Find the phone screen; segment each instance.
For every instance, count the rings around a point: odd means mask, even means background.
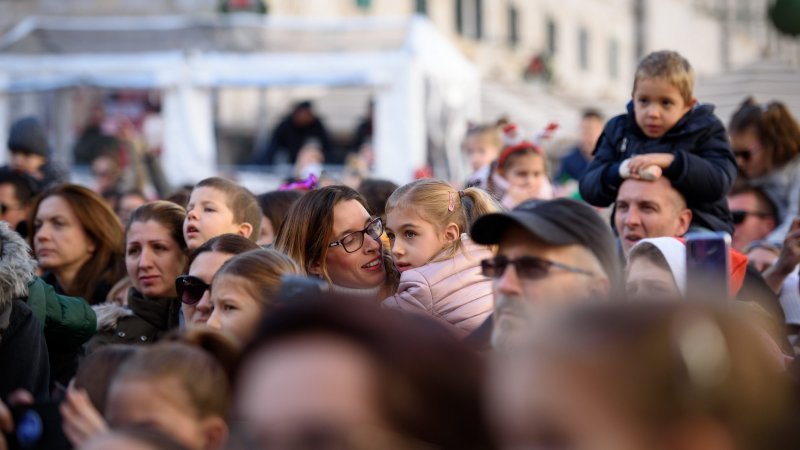
[[[729,299],[730,247],[730,234],[718,232],[702,232],[698,233],[687,233],[686,240],[687,298],[696,300],[723,301]]]

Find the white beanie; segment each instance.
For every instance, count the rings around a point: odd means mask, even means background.
[[[675,282],[681,295],[686,295],[686,248],[684,243],[677,239],[672,237],[659,237],[655,238],[646,238],[639,241],[632,247],[631,252],[637,247],[646,242],[651,244],[658,249],[666,261],[669,267]]]

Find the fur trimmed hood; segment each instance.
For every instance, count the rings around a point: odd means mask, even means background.
[[[30,248],[19,234],[12,230],[6,222],[0,220],[0,311],[4,310],[16,298],[25,298],[28,294],[28,284],[34,278],[37,265],[35,259],[31,256]]]

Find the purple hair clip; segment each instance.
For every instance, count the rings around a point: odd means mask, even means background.
[[[302,180],[284,184],[279,188],[280,191],[297,190],[302,190],[306,191],[315,189],[318,184],[318,180],[316,176],[312,173],[304,180]]]

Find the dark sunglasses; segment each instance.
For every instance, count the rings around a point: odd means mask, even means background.
[[[736,225],[743,223],[748,215],[752,215],[763,218],[769,216],[769,214],[760,212],[749,211],[743,210],[735,210],[731,212],[733,223]]]
[[[504,256],[495,256],[497,257],[481,260],[482,275],[491,278],[501,278],[508,266],[514,266],[516,273],[522,278],[533,280],[537,280],[547,277],[552,268],[556,268],[575,273],[592,276],[595,274],[592,272],[570,266],[541,258],[527,256],[512,260]]]
[[[181,302],[188,305],[193,305],[198,303],[204,295],[205,291],[209,289],[210,285],[197,277],[189,275],[182,275],[176,278],[175,284],[177,295]]]

